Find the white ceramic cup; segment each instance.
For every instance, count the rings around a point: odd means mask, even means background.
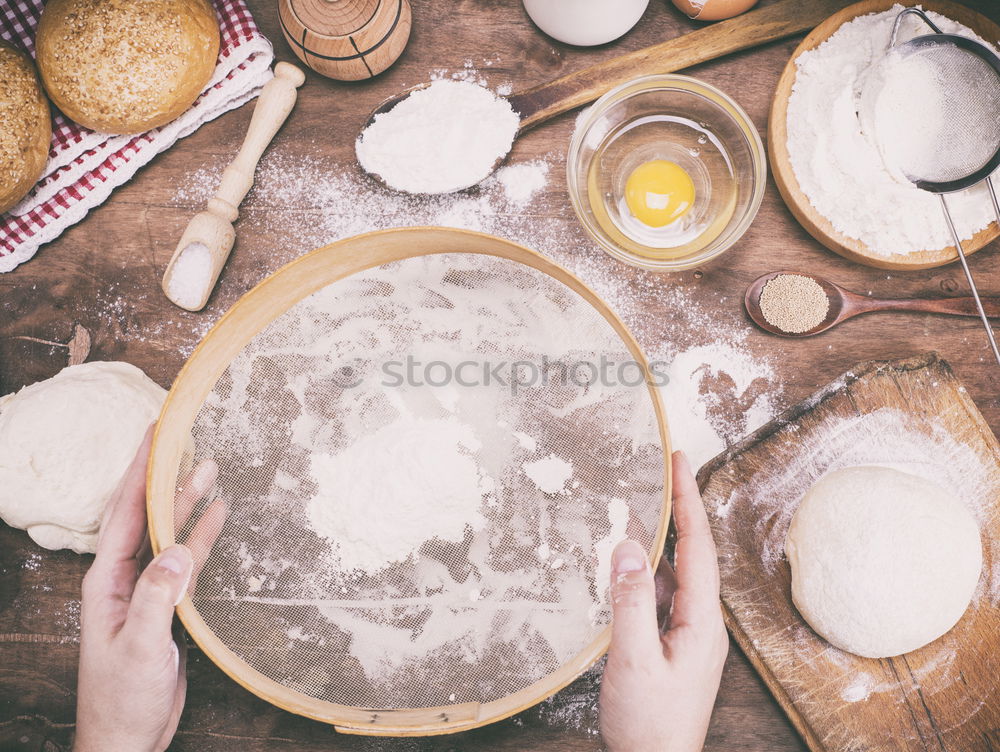
[[[524,0],[524,6],[530,18],[544,33],[564,43],[581,46],[592,46],[607,43],[625,34],[636,24],[647,8],[649,0]]]

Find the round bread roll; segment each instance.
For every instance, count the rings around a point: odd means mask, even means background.
[[[978,524],[966,506],[948,490],[917,476],[886,467],[864,466],[839,469],[822,477],[809,489],[793,516],[784,547],[791,567],[793,602],[810,626],[834,646],[863,657],[880,658],[903,654],[926,645],[950,630],[964,614],[979,582],[982,566],[982,544]]]
[[[118,134],[139,133],[169,123],[193,104],[212,76],[218,55],[220,39],[216,16],[208,0],[48,0],[38,26],[36,45],[38,66],[48,95],[67,117],[93,130]]]
[[[51,137],[51,129],[49,108],[31,61],[27,56],[0,41],[0,213],[7,211],[29,192],[41,175],[47,160]]]

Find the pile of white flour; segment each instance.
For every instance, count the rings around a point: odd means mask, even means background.
[[[864,118],[866,85],[878,85],[894,19],[904,7],[898,4],[888,11],[860,16],[841,26],[829,39],[815,49],[804,52],[796,59],[796,77],[787,108],[787,148],[797,182],[812,205],[843,235],[861,241],[873,252],[884,256],[942,248],[953,245],[936,195],[917,189],[901,175],[887,167],[870,121]],[[960,236],[966,240],[993,221],[992,207],[984,185],[948,197],[949,205]],[[925,143],[927,131],[940,129],[940,113],[934,114],[933,100],[941,98],[943,82],[927,79],[916,66],[903,73],[916,81],[897,81],[893,86],[920,87],[919,103],[923,117],[915,120],[910,129],[895,129],[918,144]],[[966,27],[937,13],[927,14],[944,32],[964,35],[985,42]],[[930,31],[923,23],[909,17],[903,24],[899,42]],[[906,144],[894,143],[893,150],[905,154],[914,150]]]
[[[434,81],[426,88],[415,91],[390,110],[375,117],[356,142],[356,155],[365,170],[382,178],[389,187],[406,192],[422,194],[448,193],[475,185],[489,175],[495,163],[509,152],[521,121],[507,101],[486,88],[470,81],[440,79]]]
[[[375,573],[394,563],[404,561],[431,538],[460,543],[467,529],[480,530],[485,522],[478,510],[483,497],[492,487],[492,480],[481,471],[472,453],[481,447],[471,428],[452,417],[427,419],[404,416],[362,437],[337,454],[318,453],[312,456],[310,472],[319,492],[308,502],[307,513],[314,530],[334,545],[339,566],[342,570]]]

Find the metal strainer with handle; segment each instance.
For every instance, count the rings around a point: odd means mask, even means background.
[[[861,113],[872,119],[879,151],[891,172],[901,175],[919,189],[938,194],[947,226],[972,292],[995,357],[1000,364],[1000,351],[985,313],[945,194],[966,190],[985,181],[998,224],[1000,208],[991,176],[1000,166],[1000,59],[992,49],[970,37],[943,32],[922,9],[912,7],[903,9],[894,21],[882,74],[903,83],[889,96],[884,96],[875,113]],[[900,41],[903,22],[911,16],[923,22],[932,32]],[[871,101],[878,97],[866,89],[862,98]]]
[[[198,646],[237,682],[280,707],[362,734],[421,735],[467,730],[512,715],[564,687],[601,656],[610,637],[610,549],[626,535],[639,541],[655,563],[662,548],[669,511],[669,440],[653,371],[623,324],[589,288],[562,268],[524,247],[477,233],[436,228],[409,228],[347,239],[305,255],[261,283],[219,321],[187,362],[170,392],[158,425],[150,468],[150,531],[156,551],[175,542],[199,546],[204,562],[177,610]],[[198,536],[185,479],[188,469],[206,463],[215,464],[219,477],[204,504],[228,509],[221,532],[209,551]]]

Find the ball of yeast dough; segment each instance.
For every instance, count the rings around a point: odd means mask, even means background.
[[[37,62],[49,97],[69,118],[93,130],[119,134],[142,132],[168,123],[190,107],[207,84],[215,68],[220,42],[218,23],[209,0],[48,0],[38,26],[36,41]]]
[[[886,467],[864,466],[840,469],[824,476],[810,488],[793,516],[784,547],[791,566],[793,602],[810,626],[834,646],[858,655],[873,658],[899,655],[926,645],[952,628],[964,613],[977,586],[982,566],[982,547],[978,524],[963,503],[947,490],[922,478]]]
[[[29,192],[41,175],[47,159],[51,137],[51,128],[48,102],[43,93],[31,60],[18,50],[0,42],[0,213],[7,211]]]
[[[124,362],[92,362],[66,368],[55,376],[0,399],[0,516],[10,526],[25,529],[38,544],[49,549],[69,548],[79,553],[94,553],[104,508],[133,457],[150,423],[156,419],[167,393],[136,367]]]

